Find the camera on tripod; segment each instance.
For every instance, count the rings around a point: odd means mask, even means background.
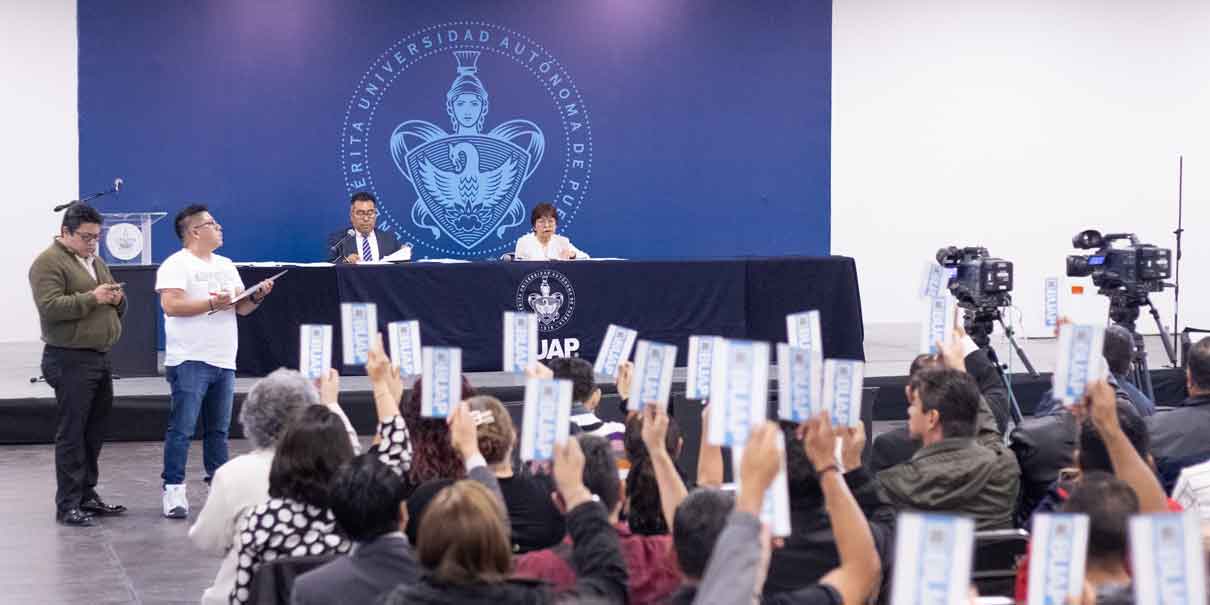
[[[1013,262],[1002,259],[991,257],[985,247],[968,247],[960,248],[951,246],[937,250],[936,260],[943,267],[955,269],[954,276],[948,281],[948,288],[957,300],[960,307],[975,310],[987,310],[1010,306],[1013,286]]]
[[[1103,295],[1115,290],[1134,292],[1161,292],[1166,284],[1162,281],[1171,277],[1171,250],[1147,244],[1140,244],[1135,234],[1126,233],[1102,235],[1098,230],[1083,230],[1072,238],[1072,246],[1079,249],[1097,249],[1094,253],[1087,255],[1068,255],[1066,263],[1068,277],[1092,277],[1093,284],[1100,288]],[[1129,246],[1113,247],[1112,242],[1128,240]]]

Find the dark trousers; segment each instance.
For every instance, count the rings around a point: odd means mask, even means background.
[[[91,350],[54,347],[48,345],[44,349],[41,368],[46,381],[55,391],[57,403],[57,428],[55,438],[55,458],[57,489],[55,498],[57,509],[63,511],[78,508],[81,502],[96,496],[95,488],[98,481],[98,460],[102,446],[106,422],[113,405],[113,388],[110,362],[106,354]]]

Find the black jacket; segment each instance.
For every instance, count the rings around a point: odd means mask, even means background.
[[[382,536],[371,542],[356,545],[350,556],[342,556],[323,566],[302,575],[296,580],[292,593],[292,605],[355,603],[372,603],[382,595],[398,585],[414,583],[421,571],[406,537],[397,534]]]
[[[1192,396],[1170,411],[1162,411],[1147,419],[1151,442],[1151,450],[1164,487],[1170,493],[1179,476],[1181,469],[1210,459],[1210,395]]]
[[[361,252],[357,247],[357,237],[346,237],[348,229],[352,227],[347,227],[343,230],[328,235],[325,260],[332,260],[338,257],[343,258],[351,254],[357,254],[360,258]],[[401,245],[393,233],[379,229],[375,229],[380,258],[385,257],[399,250]],[[336,242],[340,242],[338,248]]]
[[[1030,418],[1014,431],[1010,446],[1016,455],[1022,471],[1021,492],[1018,506],[1016,523],[1018,527],[1029,527],[1028,522],[1034,510],[1047,496],[1058,478],[1061,469],[1072,466],[1076,446],[1076,423],[1071,413],[1065,411],[1059,414]]]
[[[442,582],[429,575],[422,576],[419,582],[409,586],[400,586],[391,592],[380,602],[386,605],[444,605],[452,603],[472,605],[541,605],[590,599],[595,603],[625,603],[627,598],[628,576],[617,533],[610,524],[604,506],[595,501],[579,505],[567,515],[566,523],[573,542],[572,562],[578,578],[574,587],[566,593],[556,593],[548,584],[527,580],[511,580],[500,583],[479,583],[467,585],[454,585]]]

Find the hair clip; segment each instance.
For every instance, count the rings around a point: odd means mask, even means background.
[[[485,424],[493,423],[495,421],[491,411],[485,410],[472,410],[470,413],[472,419],[476,427]]]

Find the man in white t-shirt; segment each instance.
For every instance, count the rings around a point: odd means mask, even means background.
[[[213,252],[223,244],[222,228],[203,205],[190,205],[177,214],[174,228],[184,247],[164,261],[158,269],[155,287],[165,314],[166,356],[166,376],[171,388],[171,411],[165,438],[163,469],[163,514],[170,518],[186,518],[189,510],[184,481],[189,445],[200,414],[203,424],[203,454],[207,481],[228,458],[227,438],[233,404],[235,363],[238,342],[236,314],[245,315],[255,311],[274,286],[272,280],[261,282],[251,296],[232,304],[245,288],[233,262]]]

